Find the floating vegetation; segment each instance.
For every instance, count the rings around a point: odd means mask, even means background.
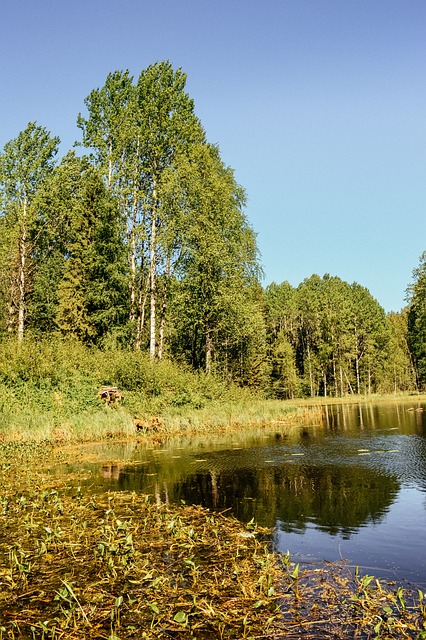
[[[250,531],[237,521],[196,507],[183,506],[171,509],[145,496],[129,493],[111,493],[98,496],[83,495],[78,489],[73,495],[61,494],[53,488],[4,498],[0,543],[0,638],[169,638],[173,636],[207,638],[247,638],[272,625],[278,612],[274,587],[277,583],[277,562],[264,538],[265,531],[250,523]]]
[[[289,559],[288,554],[282,558],[289,577],[293,579],[294,586],[281,600],[286,635],[270,636],[289,640],[316,639],[399,640],[405,639],[418,640],[426,640],[426,595],[420,590],[398,587],[394,583],[381,581],[369,575],[360,575],[358,569],[354,572],[343,564],[315,564],[307,565],[301,570],[298,565],[288,565]]]
[[[426,640],[426,598],[422,591],[410,590],[360,574],[345,565],[299,565],[292,562],[290,554],[273,554],[270,531],[257,526],[253,520],[244,525],[232,518],[195,506],[169,506],[155,498],[127,491],[94,495],[66,485],[67,478],[50,478],[40,465],[35,469],[25,465],[19,447],[14,452],[9,448],[9,463],[0,466],[0,640],[109,640],[173,638],[206,640],[247,639],[293,640],[300,639],[409,639]]]

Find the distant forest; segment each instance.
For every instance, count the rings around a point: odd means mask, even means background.
[[[209,143],[186,88],[186,75],[166,61],[146,67],[135,80],[127,71],[110,72],[103,87],[93,90],[85,100],[86,114],[76,118],[82,136],[76,147],[58,160],[59,139],[33,121],[2,149],[0,160],[0,342],[62,337],[76,339],[90,348],[146,351],[152,361],[168,359],[236,383],[258,389],[270,397],[289,398],[301,396],[363,394],[423,390],[426,384],[426,253],[422,255],[407,292],[407,306],[402,312],[387,314],[365,287],[328,275],[313,275],[294,288],[287,282],[261,287],[261,269],[255,235],[244,212],[246,197],[231,168],[223,164],[218,147]]]

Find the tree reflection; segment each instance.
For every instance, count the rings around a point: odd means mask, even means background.
[[[133,465],[125,464],[117,470],[104,465],[103,476],[117,482],[119,489],[148,492],[161,501],[197,503],[211,509],[226,510],[245,522],[253,518],[261,525],[275,528],[277,521],[284,532],[302,532],[312,526],[331,534],[348,537],[361,527],[381,521],[398,495],[401,484],[407,482],[426,489],[426,410],[414,400],[403,404],[370,403],[324,407],[322,425],[310,425],[284,434],[256,437],[251,441],[243,442],[243,434],[239,434],[238,445],[233,441],[219,443],[215,449],[214,442],[179,450],[163,448]],[[359,453],[366,445],[368,454],[362,458]]]
[[[286,532],[302,531],[312,522],[328,533],[346,536],[361,526],[379,521],[388,510],[399,490],[399,482],[394,478],[376,473],[361,467],[310,467],[293,465],[274,469],[250,470],[239,470],[238,474],[227,472],[198,473],[173,484],[168,491],[173,500],[184,500],[200,504],[208,508],[223,510],[228,509],[238,518],[244,521],[254,518],[261,525],[273,527],[278,520]]]

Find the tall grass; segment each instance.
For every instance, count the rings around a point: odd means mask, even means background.
[[[145,353],[113,349],[105,351],[87,348],[77,341],[56,338],[49,340],[26,339],[19,346],[15,340],[0,342],[0,439],[35,440],[50,439],[94,439],[108,435],[128,435],[135,432],[134,418],[148,430],[154,416],[165,431],[210,429],[216,426],[246,423],[258,424],[273,419],[280,419],[291,409],[279,401],[266,402],[247,390],[167,361],[152,363]],[[99,400],[98,391],[101,385],[116,385],[124,394],[124,402],[117,406],[107,406]]]

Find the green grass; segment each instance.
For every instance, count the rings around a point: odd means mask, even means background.
[[[296,410],[288,402],[268,401],[253,392],[167,361],[152,364],[145,353],[116,350],[103,351],[86,348],[77,342],[56,339],[39,341],[26,340],[20,346],[13,340],[0,343],[0,441],[83,440],[95,440],[106,437],[128,437],[136,434],[135,421],[140,426],[140,433],[150,434],[156,429],[166,434],[221,429],[237,425],[259,425],[287,419]],[[97,397],[101,385],[116,385],[124,394],[124,399],[120,404],[107,406]]]

